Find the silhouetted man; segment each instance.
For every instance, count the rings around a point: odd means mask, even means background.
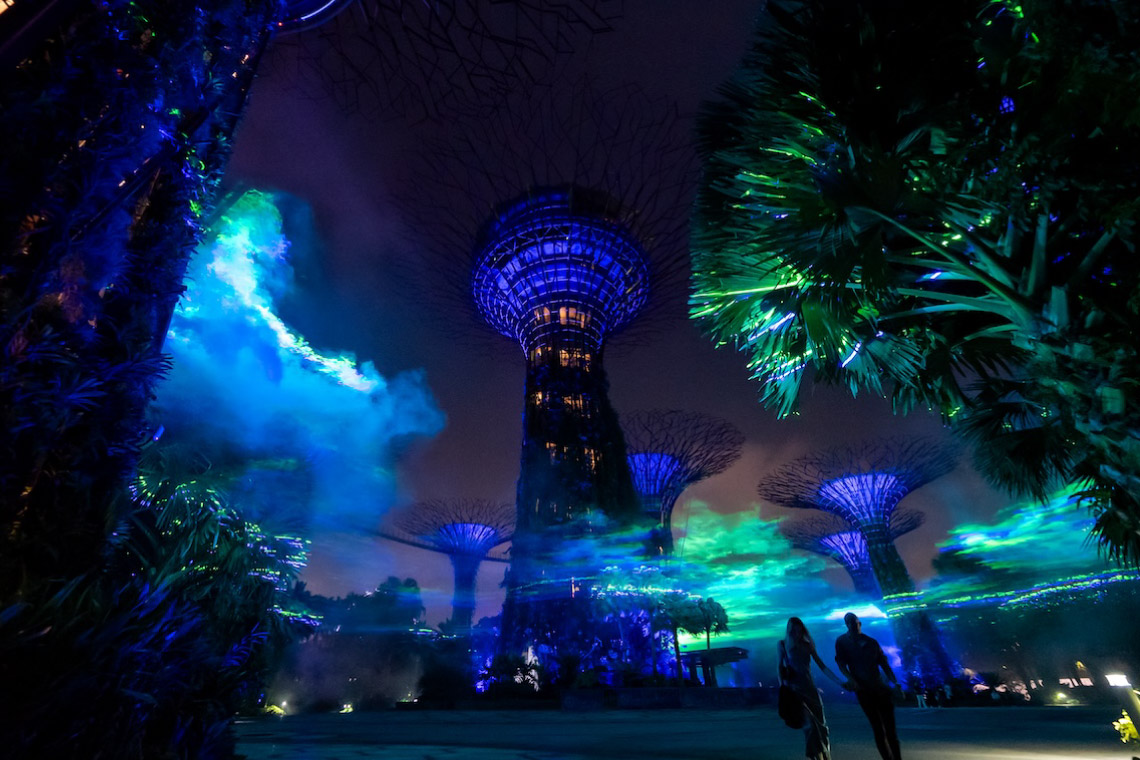
[[[897,734],[891,688],[882,680],[882,673],[897,687],[898,682],[880,645],[875,639],[861,632],[861,622],[854,613],[847,613],[844,618],[848,631],[836,640],[836,662],[841,673],[850,680],[848,687],[854,690],[860,705],[871,725],[878,750],[883,760],[901,760],[901,756]]]

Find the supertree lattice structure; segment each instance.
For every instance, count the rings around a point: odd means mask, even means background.
[[[757,492],[761,498],[783,507],[820,510],[838,515],[865,534],[868,544],[869,559],[884,596],[914,592],[914,585],[893,543],[890,519],[899,502],[911,492],[953,470],[957,463],[958,451],[955,446],[927,438],[909,438],[867,442],[808,455],[786,464],[760,481]]]
[[[796,548],[829,557],[843,566],[852,579],[856,592],[867,597],[880,598],[881,593],[870,564],[866,539],[860,531],[838,515],[825,513],[788,520],[780,523],[779,530]],[[890,533],[893,540],[916,529],[925,523],[926,515],[922,511],[901,509],[893,514],[890,523]]]
[[[429,235],[431,297],[452,332],[483,321],[517,345],[525,362],[523,435],[517,497],[517,523],[503,620],[504,647],[517,653],[538,642],[593,649],[589,632],[572,632],[569,619],[584,612],[583,578],[593,574],[586,534],[598,539],[597,517],[623,527],[642,520],[619,421],[609,399],[603,357],[612,338],[638,320],[660,313],[664,297],[683,295],[685,222],[693,159],[676,127],[675,111],[629,87],[599,93],[584,84],[564,89],[535,88],[521,93],[491,116],[453,125],[422,156],[422,164],[406,187],[406,212],[415,230]]]
[[[488,556],[493,549],[512,540],[514,529],[514,506],[508,503],[474,499],[439,500],[422,501],[396,514],[389,528],[381,531],[382,536],[391,540],[448,555],[453,567],[455,580],[452,617],[448,625],[450,632],[465,634],[470,632],[475,604],[476,581],[480,564],[485,560],[504,561]]]
[[[679,410],[646,410],[623,416],[622,423],[634,485],[641,499],[642,510],[657,526],[653,536],[654,548],[661,554],[673,554],[673,541],[671,519],[674,508],[682,492],[689,486],[725,470],[739,458],[744,440],[743,434],[729,422],[706,414]]]
[[[927,438],[869,441],[858,445],[811,454],[789,463],[762,479],[757,487],[760,497],[783,507],[826,511],[839,516],[858,529],[866,541],[870,567],[885,601],[901,604],[891,621],[903,655],[904,667],[925,681],[943,682],[956,675],[957,666],[949,656],[929,615],[917,604],[914,584],[893,542],[891,523],[897,504],[909,493],[954,469],[958,455],[957,447]]]
[[[607,32],[622,14],[621,0],[462,0],[443,2],[436,0],[328,0],[335,19],[314,29],[303,12],[296,12],[284,30],[297,32],[280,37],[272,52],[272,65],[311,98],[331,97],[343,110],[369,117],[402,115],[430,119],[446,114],[483,109],[521,84],[541,78],[557,61],[581,47],[592,35]],[[320,0],[294,0],[302,11]]]

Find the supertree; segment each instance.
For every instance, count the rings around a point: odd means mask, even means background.
[[[835,514],[860,531],[866,541],[869,565],[885,601],[897,605],[892,620],[907,669],[925,679],[944,681],[956,675],[956,667],[945,648],[929,616],[918,603],[913,582],[892,539],[892,517],[899,502],[912,491],[955,469],[959,449],[927,437],[867,442],[806,455],[783,466],[761,480],[757,488],[761,498],[783,507],[819,510]]]
[[[914,592],[914,584],[893,543],[892,518],[898,503],[911,492],[953,470],[958,460],[958,448],[929,438],[910,438],[868,442],[807,455],[782,466],[759,482],[758,493],[763,500],[789,508],[820,510],[837,515],[862,532],[867,540],[869,562],[884,596]]]
[[[618,0],[575,0],[553,3],[542,0],[464,0],[449,2],[411,0],[334,0],[325,4],[340,10],[333,22],[315,28],[304,23],[302,13],[293,25],[299,33],[283,37],[272,51],[270,65],[310,98],[330,98],[345,111],[371,117],[389,117],[395,114],[430,119],[460,111],[487,108],[497,98],[516,89],[519,83],[537,80],[560,59],[580,48],[592,35],[609,31],[622,12]],[[304,0],[311,7],[321,0]]]
[[[780,523],[779,530],[796,548],[829,557],[843,566],[852,579],[856,592],[865,596],[878,598],[881,593],[870,564],[867,540],[860,531],[838,515],[826,513],[788,520]],[[917,510],[898,510],[892,516],[890,522],[890,533],[893,540],[916,529],[925,523],[925,513]]]
[[[724,471],[739,458],[744,439],[743,434],[729,422],[702,413],[677,410],[648,410],[622,416],[622,426],[626,441],[629,465],[643,511],[657,526],[653,535],[653,548],[659,553],[668,555],[673,553],[671,517],[678,498],[688,486]]]
[[[652,323],[666,295],[682,295],[685,211],[693,159],[677,131],[674,112],[629,87],[599,94],[585,85],[555,92],[539,87],[521,93],[492,115],[453,125],[424,155],[407,198],[415,229],[429,232],[432,299],[450,299],[453,308],[438,308],[452,331],[469,329],[455,314],[461,308],[516,343],[525,358],[523,436],[517,496],[517,527],[508,575],[501,648],[516,654],[532,645],[542,652],[559,646],[593,648],[587,627],[572,622],[587,616],[585,587],[597,563],[585,537],[613,536],[598,525],[626,526],[639,521],[640,513],[618,418],[609,401],[603,359],[608,340],[637,318]]]
[[[1097,517],[1095,534],[1115,560],[1140,563],[1140,457],[1129,432],[1140,425],[1138,397],[1123,390],[1122,379],[1140,376],[1140,355],[1132,338],[1140,326],[1134,295],[1140,279],[1135,205],[1140,174],[1140,134],[1129,85],[1140,76],[1140,60],[1131,54],[1140,31],[1140,5],[1124,2],[1097,4],[1096,11],[1062,0],[836,4],[830,0],[774,0],[765,4],[750,53],[698,127],[707,166],[694,209],[692,311],[716,342],[745,352],[764,401],[784,415],[794,412],[804,377],[891,396],[896,410],[938,409],[949,428],[973,444],[974,466],[985,478],[1016,493],[1042,499],[1068,483],[1081,482],[1084,502]]]
[[[0,373],[0,403],[6,435],[0,469],[0,516],[4,538],[2,584],[7,593],[13,584],[75,574],[97,562],[113,507],[147,437],[143,412],[164,365],[160,350],[189,257],[200,236],[228,155],[228,144],[281,5],[275,2],[111,1],[102,4],[54,3],[37,15],[36,3],[18,2],[4,12],[3,22],[15,24],[0,54],[5,83],[1,97],[3,144],[21,149],[4,151],[0,164],[0,342],[7,347]]]
[[[488,555],[494,548],[512,540],[514,527],[514,506],[508,503],[474,499],[437,499],[417,503],[395,515],[389,528],[382,530],[381,535],[387,539],[448,555],[454,571],[454,589],[451,618],[448,624],[449,632],[465,635],[470,633],[475,603],[476,580],[481,563],[486,560],[505,561]]]

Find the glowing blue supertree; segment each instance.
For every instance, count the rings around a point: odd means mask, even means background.
[[[656,526],[652,539],[653,547],[660,554],[673,554],[673,541],[671,519],[674,508],[682,492],[689,486],[725,470],[739,458],[744,439],[743,434],[729,422],[705,414],[676,410],[651,410],[623,416],[623,426],[628,452],[628,460],[635,487],[641,499],[642,510]]]
[[[878,598],[881,593],[870,564],[867,540],[860,531],[838,515],[830,514],[821,514],[780,522],[779,530],[796,548],[829,557],[843,566],[852,579],[856,592],[867,597]],[[890,527],[893,540],[920,527],[925,521],[925,514],[917,510],[899,510],[892,515]]]
[[[903,657],[904,666],[923,681],[944,682],[957,675],[958,667],[947,653],[936,628],[915,594],[915,586],[892,539],[892,518],[899,502],[909,493],[954,469],[958,455],[957,447],[926,438],[912,438],[865,443],[804,456],[785,465],[761,480],[757,488],[762,499],[784,507],[819,510],[837,515],[860,531],[867,543],[868,560],[888,610]]]
[[[447,625],[448,633],[470,634],[475,604],[476,581],[480,564],[485,560],[504,561],[487,555],[495,548],[512,540],[514,525],[514,506],[508,503],[479,500],[430,500],[415,504],[395,516],[391,529],[380,532],[382,536],[391,540],[447,555],[453,566],[455,579],[451,618]]]
[[[959,455],[955,446],[924,438],[914,438],[865,443],[808,455],[787,464],[759,481],[758,492],[761,498],[784,507],[825,511],[837,515],[862,532],[867,540],[869,561],[884,596],[914,592],[914,584],[894,545],[891,524],[892,516],[899,502],[911,492],[954,469]]]
[[[523,531],[569,522],[595,508],[614,515],[630,511],[633,493],[617,418],[607,399],[605,376],[601,361],[605,339],[633,319],[648,300],[649,274],[641,248],[621,224],[622,209],[610,197],[575,187],[540,190],[505,207],[483,231],[471,285],[479,311],[496,330],[520,343],[527,361],[522,474],[519,489],[519,529]]]
[[[685,229],[693,156],[678,131],[674,109],[626,86],[601,94],[584,82],[565,88],[520,90],[486,118],[469,117],[429,144],[403,193],[404,212],[414,229],[430,237],[422,247],[432,252],[423,278],[426,298],[452,301],[432,311],[442,316],[440,327],[467,346],[478,339],[469,326],[483,321],[518,346],[525,362],[523,429],[517,496],[517,526],[506,583],[500,652],[515,656],[532,648],[546,664],[557,659],[546,654],[598,652],[591,626],[590,588],[605,562],[598,557],[642,518],[617,415],[610,403],[603,359],[612,338],[654,320],[664,296],[681,294],[684,282]],[[465,308],[475,320],[456,319]]]
[[[624,523],[635,517],[637,503],[617,416],[609,402],[602,358],[606,338],[634,318],[648,299],[649,275],[643,252],[621,222],[622,208],[608,196],[576,187],[540,189],[504,207],[481,234],[472,281],[476,304],[486,320],[499,332],[518,341],[526,356],[526,381],[521,468],[518,489],[518,534],[513,551],[504,629],[518,645],[532,637],[518,630],[529,628],[542,640],[541,630],[557,625],[559,599],[574,595],[574,580],[563,576],[550,556],[571,536],[557,527],[579,525],[597,511]]]

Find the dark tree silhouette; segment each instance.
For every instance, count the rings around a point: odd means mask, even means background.
[[[396,514],[390,527],[380,532],[385,538],[447,555],[453,566],[455,580],[451,619],[447,624],[448,631],[464,635],[469,634],[475,605],[476,580],[480,564],[485,560],[504,561],[488,555],[494,548],[512,540],[514,529],[514,505],[477,499],[459,500],[439,500],[421,501]]]
[[[880,597],[881,593],[870,564],[867,540],[858,529],[838,515],[828,513],[789,519],[780,523],[779,530],[796,548],[829,557],[843,566],[852,579],[856,592],[869,597]],[[925,514],[917,510],[898,510],[892,516],[890,522],[890,535],[893,540],[920,527],[925,521]]]
[[[657,525],[653,539],[654,549],[663,554],[671,554],[673,550],[671,519],[675,505],[682,492],[689,486],[725,470],[739,458],[745,437],[735,426],[724,420],[700,413],[676,410],[648,410],[621,416],[626,443],[628,460],[635,487],[642,502],[642,509]]]
[[[339,0],[341,11],[332,22],[311,29],[298,17],[292,24],[298,33],[282,37],[274,47],[272,64],[310,97],[331,97],[344,111],[384,117],[398,115],[430,119],[458,111],[483,110],[520,85],[542,77],[558,60],[587,42],[591,35],[608,31],[621,12],[619,0],[575,0],[553,3],[543,0],[461,0],[450,2],[411,0]]]

